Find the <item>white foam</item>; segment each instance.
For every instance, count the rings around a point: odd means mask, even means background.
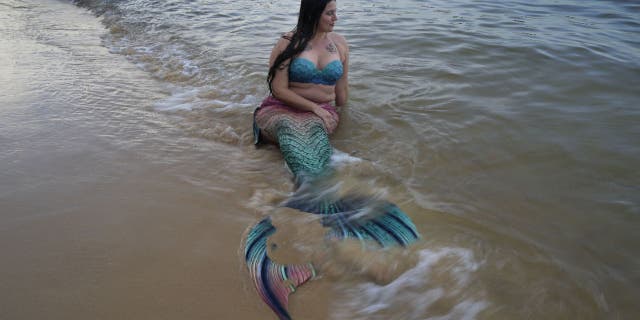
[[[168,44],[163,47],[159,46],[161,51],[159,54],[160,60],[163,61],[163,66],[168,70],[172,70],[177,67],[181,68],[180,73],[186,76],[191,77],[196,75],[199,73],[200,69],[195,62],[188,58],[187,59],[188,54],[185,49],[182,48],[182,45],[176,44]]]
[[[200,109],[213,107],[212,111],[225,111],[233,109],[245,109],[256,104],[253,103],[255,97],[249,96],[245,96],[240,103],[217,98],[213,99],[209,98],[205,98],[208,92],[215,91],[219,91],[219,89],[213,86],[205,86],[203,87],[187,87],[189,88],[180,87],[169,89],[173,93],[167,98],[159,101],[154,104],[154,108],[159,111],[171,111]]]
[[[210,103],[217,106],[223,107],[231,103],[229,102],[217,99],[212,99],[214,100],[209,100],[209,104]]]
[[[223,94],[224,90],[212,85],[196,87],[186,87],[175,85],[168,85],[166,89],[170,92],[169,96],[154,103],[153,107],[156,111],[167,112],[191,111],[205,109],[208,111],[219,112],[227,115],[235,113],[241,113],[246,116],[248,107],[254,107],[254,102],[257,98],[251,95],[231,96]],[[202,137],[226,143],[236,144],[242,139],[241,134],[237,133],[236,129],[223,121],[215,124],[210,123],[203,127],[194,127],[195,132]]]
[[[240,103],[244,105],[255,105],[257,106],[259,100],[257,99],[259,98],[253,95],[245,95],[245,96]]]
[[[197,96],[199,92],[199,89],[193,88],[191,89],[187,89],[177,90],[173,93],[167,98],[157,102],[153,105],[155,109],[161,111],[174,111],[185,110],[189,111],[193,109],[198,101]]]
[[[182,74],[189,76],[194,76],[200,72],[200,68],[192,61],[187,59],[182,59],[181,62],[183,67]]]
[[[472,275],[479,266],[470,250],[461,248],[444,248],[435,250],[420,250],[419,255],[419,262],[415,267],[405,272],[392,282],[385,285],[380,285],[370,282],[350,287],[341,288],[347,300],[341,299],[335,303],[335,311],[332,315],[332,319],[385,319],[384,311],[402,310],[402,315],[398,319],[414,320],[431,319],[435,320],[454,319],[472,319],[488,305],[485,301],[470,298],[462,299]],[[428,308],[441,299],[460,297],[460,301],[444,316],[429,317]],[[436,270],[438,275],[445,273],[450,279],[455,279],[453,284],[446,282],[439,283],[431,277]],[[443,268],[441,261],[446,263]]]
[[[346,164],[357,163],[363,161],[363,159],[349,155],[350,154],[346,153],[334,148],[333,153],[331,157],[331,164],[335,166],[348,165]]]
[[[247,108],[254,109],[257,105],[257,97],[250,95],[245,95],[240,102],[232,102],[237,101],[240,97],[233,96],[228,99],[232,101],[216,99],[205,101],[210,105],[216,106],[216,108],[212,110],[218,112],[224,111],[237,110],[246,110]]]

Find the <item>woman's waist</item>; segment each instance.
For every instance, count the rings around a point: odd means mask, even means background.
[[[291,84],[289,87],[292,91],[308,100],[312,101],[319,104],[325,104],[333,102],[335,99],[335,87],[333,86],[322,85],[312,84]]]
[[[284,102],[269,94],[261,103],[260,108],[270,107],[280,109],[284,109],[296,112],[309,112],[304,110],[292,107],[288,105]],[[332,112],[336,112],[336,108],[331,102],[316,102],[319,106],[327,110]]]

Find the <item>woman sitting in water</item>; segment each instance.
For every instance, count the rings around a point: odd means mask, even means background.
[[[302,0],[298,22],[294,31],[284,35],[275,46],[271,54],[268,81],[271,94],[254,113],[254,131],[256,144],[263,138],[279,145],[283,157],[296,180],[296,192],[280,206],[297,210],[297,214],[316,214],[331,238],[343,239],[352,238],[359,245],[369,241],[382,247],[397,246],[406,247],[418,239],[419,235],[412,221],[394,204],[363,195],[342,195],[322,190],[317,184],[329,171],[329,161],[333,150],[328,137],[336,128],[339,118],[334,105],[341,106],[346,103],[348,92],[348,47],[344,38],[332,31],[337,20],[335,0]],[[281,319],[292,319],[287,311],[288,295],[317,273],[312,263],[293,264],[289,261],[273,261],[272,257],[278,246],[273,240],[268,246],[267,239],[276,233],[276,229],[270,217],[266,217],[249,231],[245,244],[245,260],[254,283],[261,297]]]
[[[348,94],[348,46],[344,37],[332,31],[337,20],[336,0],[302,0],[297,26],[293,31],[282,36],[273,49],[270,58],[270,67],[268,75],[268,82],[271,95],[265,99],[254,115],[254,124],[256,143],[262,138],[277,144],[282,148],[288,148],[287,142],[282,139],[286,134],[279,129],[291,125],[301,130],[301,124],[308,130],[314,130],[314,124],[319,124],[328,135],[336,129],[339,118],[335,106],[342,106],[346,103]],[[288,165],[296,176],[303,171],[309,174],[316,174],[327,165],[325,156],[330,155],[331,150],[320,150],[323,155],[317,164],[311,163],[309,167],[302,168],[294,159],[287,159],[286,150],[282,150]]]

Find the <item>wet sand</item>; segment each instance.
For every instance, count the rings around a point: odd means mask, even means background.
[[[212,169],[199,175],[211,180],[228,159],[215,157],[216,153],[230,153],[224,148],[171,135],[171,121],[144,109],[150,98],[164,96],[159,85],[120,56],[110,54],[99,39],[106,30],[92,14],[65,2],[50,1],[46,4],[13,1],[9,10],[2,8],[0,45],[3,64],[0,68],[3,105],[0,110],[0,161],[0,250],[2,257],[0,268],[0,319],[260,319],[265,311],[247,280],[239,253],[241,237],[250,222],[233,217],[249,210],[241,202],[252,195],[244,192],[241,178],[236,186],[230,183],[213,190],[196,185],[188,178],[190,173]],[[185,149],[200,150],[197,164],[172,155]]]

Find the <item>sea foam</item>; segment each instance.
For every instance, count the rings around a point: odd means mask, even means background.
[[[460,248],[442,248],[433,250],[425,249],[418,252],[419,257],[416,266],[408,270],[389,283],[384,285],[368,282],[352,285],[341,284],[339,289],[341,293],[339,298],[334,303],[332,319],[395,319],[415,320],[422,319],[474,319],[488,304],[482,297],[470,296],[465,293],[471,282],[472,275],[478,268],[480,263],[475,260],[471,250]],[[442,305],[454,298],[455,305],[449,307],[446,314],[442,314]],[[437,314],[429,309],[433,306],[438,306]]]

